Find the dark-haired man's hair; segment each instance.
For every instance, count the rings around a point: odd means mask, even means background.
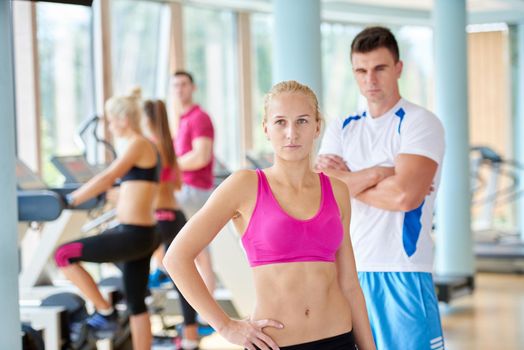
[[[174,77],[184,76],[188,78],[193,85],[194,81],[193,77],[189,72],[181,70],[179,70],[172,74],[173,78]]]
[[[393,34],[388,28],[378,26],[374,27],[369,27],[360,32],[354,39],[351,45],[351,58],[354,53],[368,53],[379,48],[385,48],[389,50],[394,58],[395,62],[399,62],[399,50],[397,42]]]

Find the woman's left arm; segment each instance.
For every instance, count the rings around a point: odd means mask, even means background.
[[[331,178],[333,188],[340,210],[344,233],[343,241],[337,253],[336,260],[339,284],[343,292],[349,303],[351,310],[353,333],[359,350],[372,350],[376,349],[372,335],[366,307],[366,302],[359,283],[349,231],[351,210],[349,193],[345,184],[335,179]]]

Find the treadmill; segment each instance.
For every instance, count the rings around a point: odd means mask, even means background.
[[[64,291],[70,292],[70,287],[47,285],[40,285],[51,281],[42,279],[46,275],[45,271],[47,263],[55,247],[63,238],[66,231],[85,219],[87,211],[100,207],[104,201],[102,196],[90,200],[75,208],[66,208],[63,198],[64,195],[73,191],[83,184],[78,181],[85,181],[92,176],[91,169],[79,159],[65,157],[66,161],[59,163],[70,171],[70,178],[66,178],[66,183],[64,187],[50,190],[46,185],[32,170],[18,159],[16,165],[16,170],[18,193],[19,231],[23,234],[28,224],[35,222],[46,225],[38,227],[42,238],[33,252],[33,256],[27,265],[20,271],[20,312],[21,320],[38,328],[44,330],[45,349],[61,349],[75,344],[75,349],[90,350],[96,349],[96,341],[83,332],[76,335],[80,337],[71,339],[67,309],[73,307],[71,298]],[[111,340],[111,349],[124,348],[130,343],[130,333],[129,326],[126,322],[116,337]],[[43,299],[50,296],[56,297],[51,303],[45,304],[35,299]],[[115,287],[107,286],[105,292],[110,294],[115,292]],[[27,236],[29,242],[32,237]]]
[[[519,234],[518,230],[506,230],[496,227],[493,222],[497,205],[510,203],[522,196],[522,190],[519,191],[519,183],[524,173],[524,167],[516,162],[505,159],[489,146],[479,146],[471,148],[472,160],[472,171],[475,183],[474,191],[484,190],[484,197],[475,200],[472,204],[477,206],[480,211],[480,219],[473,229],[474,245],[477,266],[477,270],[489,272],[524,273],[524,242]],[[485,181],[480,175],[480,168],[488,168],[488,177]],[[506,178],[510,184],[501,188],[500,183],[501,178]]]
[[[26,165],[21,161],[17,159],[16,164],[17,189],[18,209],[18,221],[27,222],[40,222],[56,220],[61,214],[65,206],[62,196],[58,193],[49,189],[43,181]]]
[[[70,183],[58,188],[50,188],[27,166],[18,159],[16,165],[17,184],[18,214],[20,243],[24,246],[27,229],[34,223],[39,224],[40,237],[36,248],[38,253],[29,254],[30,260],[25,263],[20,275],[20,290],[29,294],[35,286],[49,282],[46,272],[46,267],[57,245],[64,241],[76,238],[82,232],[81,227],[89,218],[89,212],[94,209],[101,208],[104,202],[104,195],[93,198],[73,208],[67,208],[64,199],[65,195],[79,188],[83,184],[79,183],[74,184]]]

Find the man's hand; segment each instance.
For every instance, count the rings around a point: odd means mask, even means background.
[[[359,171],[353,172],[348,167],[344,161],[340,156],[332,154],[322,154],[317,157],[315,167],[315,171],[319,172],[321,171],[329,176],[338,178],[346,184],[352,197],[355,197],[363,191],[378,184],[382,180],[395,174],[395,169],[392,167],[375,166],[370,168],[363,169]]]
[[[324,170],[329,170],[327,169],[333,170],[350,171],[343,159],[340,156],[332,154],[322,154],[317,157],[315,165],[315,169],[319,171]]]

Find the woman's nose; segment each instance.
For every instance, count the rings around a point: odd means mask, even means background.
[[[286,131],[286,137],[291,140],[295,138],[297,133],[296,127],[291,123],[287,128]]]

